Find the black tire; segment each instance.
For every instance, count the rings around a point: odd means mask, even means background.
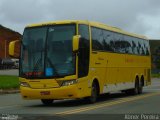
[[[94,82],[93,82],[92,86],[91,90],[92,88],[91,92],[91,96],[89,98],[89,102],[91,103],[95,103],[97,101],[98,93],[98,88],[96,83]]]
[[[52,104],[54,100],[52,99],[41,99],[41,102],[45,105],[51,105]]]
[[[131,89],[123,91],[126,93],[124,94],[131,95],[132,95],[133,89]]]
[[[143,90],[143,85],[141,80],[139,83],[138,94],[142,94]]]
[[[127,90],[125,90],[125,93],[128,95],[135,95],[139,94],[139,89],[140,91],[139,87],[139,83],[137,79],[135,82],[135,88]]]
[[[136,95],[138,94],[139,90],[139,81],[137,79],[135,83],[135,88],[133,90],[133,94]]]

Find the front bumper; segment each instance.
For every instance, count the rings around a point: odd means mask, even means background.
[[[41,89],[35,89],[27,87],[23,87],[21,86],[20,88],[22,97],[25,99],[64,99],[77,98],[81,98],[82,96],[80,94],[80,88],[79,90],[76,84],[75,85],[65,86],[57,88]],[[46,93],[48,94],[42,94],[42,92]]]

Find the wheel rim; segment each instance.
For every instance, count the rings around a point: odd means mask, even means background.
[[[97,98],[97,91],[95,83],[92,87],[91,98],[91,102],[95,102]]]
[[[139,84],[140,83],[136,82],[135,89],[135,94],[138,94],[139,90]]]
[[[142,92],[142,88],[143,90],[142,86],[142,82],[140,82],[139,87],[138,93],[141,94]]]

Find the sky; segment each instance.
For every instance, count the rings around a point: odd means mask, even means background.
[[[0,24],[7,27],[19,32],[22,34],[24,29],[26,25],[34,23],[47,22],[61,20],[86,20],[100,22],[112,26],[118,27],[126,31],[146,36],[150,39],[160,39],[160,0],[0,0]]]

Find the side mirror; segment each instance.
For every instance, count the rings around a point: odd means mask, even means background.
[[[20,56],[20,42],[21,44],[20,40],[16,40],[9,43],[9,55],[14,58],[19,58]]]
[[[72,40],[73,46],[73,52],[75,52],[79,50],[79,43],[80,35],[77,35],[73,36],[73,42]]]

